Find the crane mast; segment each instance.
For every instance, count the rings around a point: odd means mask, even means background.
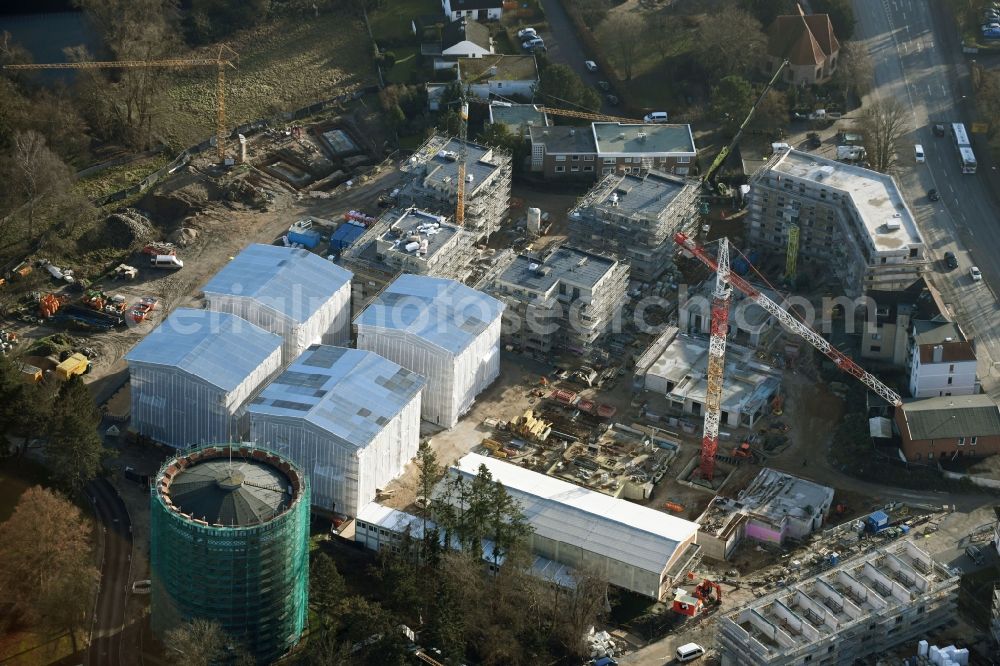
[[[456,209],[455,218],[456,224],[460,227],[464,226],[465,200],[466,173],[468,129],[469,106],[463,93],[460,109],[459,138],[460,145],[459,150],[456,197]]]
[[[720,242],[717,262],[716,281],[711,308],[711,332],[707,370],[706,407],[701,451],[700,472],[703,479],[710,480],[714,477],[715,458],[718,447],[719,428],[721,417],[721,404],[724,375],[724,366],[731,297],[728,238],[723,237]]]
[[[759,291],[743,278],[728,271],[728,264],[726,270],[726,280],[773,316],[787,329],[797,334],[826,356],[841,370],[853,376],[892,405],[898,408],[903,404],[899,395],[870,373],[866,371],[845,354],[835,348],[814,330],[796,318],[780,305]],[[719,263],[705,252],[703,248],[684,233],[676,233],[673,240],[714,271],[719,271]],[[715,323],[713,318],[713,336]]]

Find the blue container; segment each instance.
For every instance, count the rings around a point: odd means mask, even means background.
[[[321,240],[321,236],[320,233],[314,230],[298,231],[292,231],[290,230],[288,234],[288,239],[290,243],[298,243],[310,249],[313,249],[318,246]]]

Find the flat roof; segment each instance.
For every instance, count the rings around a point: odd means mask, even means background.
[[[502,315],[504,304],[484,293],[450,279],[408,274],[404,274],[388,285],[355,320],[355,325],[407,332],[454,354],[460,353]]]
[[[580,208],[584,208],[589,205],[604,211],[614,210],[620,214],[635,214],[647,217],[655,218],[669,207],[688,186],[688,182],[681,178],[650,170],[645,176],[611,174],[600,181],[593,189]]]
[[[364,448],[408,405],[427,382],[424,378],[372,352],[324,345],[313,345],[304,352],[283,372],[267,386],[247,408],[250,414],[304,420],[325,431],[343,443],[358,448]]]
[[[526,125],[543,127],[548,125],[548,118],[538,105],[528,104],[521,104],[501,103],[493,102],[489,107],[491,122],[503,124],[516,129]]]
[[[299,323],[305,322],[343,287],[350,284],[353,273],[307,250],[262,244],[252,244],[242,251],[216,274],[203,288],[204,293],[252,299]]]
[[[424,185],[449,190],[455,189],[458,172],[458,157],[461,146],[460,139],[450,137],[442,148],[429,155],[421,155],[420,151],[408,160],[409,168],[416,164],[425,165]],[[466,175],[472,177],[472,181],[467,183],[466,194],[468,196],[477,191],[490,176],[499,169],[500,165],[492,161],[494,152],[492,148],[466,141],[467,156]],[[428,143],[439,137],[432,137]]]
[[[199,378],[227,392],[235,389],[274,353],[281,349],[282,338],[229,313],[189,308],[178,308],[148,335],[137,343],[124,357],[127,362],[154,365],[180,370]]]
[[[659,154],[696,155],[696,150],[690,126],[685,124],[645,123],[631,124],[604,122],[592,122],[594,140],[600,155],[628,154]]]
[[[481,465],[485,465],[495,481],[503,485],[512,498],[518,501],[527,521],[538,535],[613,559],[647,571],[662,572],[670,562],[681,543],[695,537],[698,524],[640,505],[585,488],[490,457],[469,453],[450,469],[468,479],[476,476]]]
[[[460,79],[467,84],[473,84],[491,79],[495,79],[507,81],[535,81],[538,77],[537,66],[533,55],[513,55],[495,54],[476,58],[458,58]]]
[[[904,250],[910,245],[923,244],[922,239],[912,214],[905,202],[895,181],[891,176],[868,169],[792,149],[785,152],[773,167],[775,171],[803,180],[810,181],[849,196],[865,226],[876,250],[883,251],[895,251]],[[891,230],[887,224],[891,222],[899,228]]]
[[[393,244],[390,250],[404,254],[418,257],[426,260],[431,258],[443,247],[460,232],[458,227],[446,222],[446,217],[411,208],[405,211],[391,224],[389,228],[380,238],[385,242]],[[419,248],[413,252],[408,252],[405,247],[411,242],[422,242],[427,241],[426,249]]]
[[[557,282],[564,281],[578,286],[593,287],[618,264],[615,260],[568,246],[561,246],[543,259],[536,258],[525,255],[518,255],[514,260],[501,274],[500,281],[516,285],[540,292],[548,292]]]
[[[592,131],[586,127],[564,126],[540,127],[530,127],[530,139],[532,144],[544,144],[546,153],[557,154],[579,154],[596,153],[597,149]]]
[[[814,513],[820,511],[824,505],[832,501],[834,490],[820,484],[769,468],[764,468],[738,496],[739,502],[749,511],[776,521],[788,516],[806,520],[811,519]],[[812,513],[808,512],[806,507],[812,507]]]
[[[957,323],[949,321],[919,320],[913,320],[915,342],[919,345],[932,345],[950,342],[964,342],[966,338]]]
[[[905,401],[902,408],[905,421],[912,440],[953,439],[963,437],[1000,435],[1000,406],[987,394],[974,394],[972,395],[935,397]]]

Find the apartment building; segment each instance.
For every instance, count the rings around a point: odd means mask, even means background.
[[[594,122],[588,127],[557,126],[551,127],[532,127],[530,132],[531,148],[531,169],[547,179],[582,179],[591,180],[614,173],[641,175],[653,169],[678,175],[687,175],[697,158],[697,152],[689,125],[673,124],[631,124],[604,122]]]
[[[447,216],[454,215],[457,203],[457,183],[461,145],[458,139],[435,134],[431,137],[406,160],[400,166],[401,171],[410,176],[410,181],[400,188],[398,201],[403,205],[418,207],[426,211]],[[509,210],[512,172],[510,155],[497,149],[466,142],[466,179],[464,195],[464,228],[475,234],[477,238],[487,237],[496,231]]]
[[[938,291],[922,276],[904,291],[886,292],[870,291],[854,311],[845,313],[845,321],[852,323],[861,336],[861,357],[890,363],[900,367],[908,367],[910,355],[910,331],[915,321],[946,321],[942,315],[947,309]]]
[[[908,461],[932,461],[940,459],[956,459],[966,457],[983,457],[1000,453],[1000,406],[987,394],[936,397],[905,401],[902,407],[895,410],[895,424],[900,436],[900,446],[902,454]]]
[[[651,170],[640,176],[616,172],[604,176],[577,204],[569,214],[568,234],[572,245],[616,256],[629,264],[632,278],[645,281],[655,280],[672,265],[675,248],[671,238],[674,233],[695,224],[697,184],[662,172]]]
[[[410,208],[403,211],[394,211],[388,214],[391,219],[387,229],[376,238],[376,258],[397,271],[415,274],[462,279],[470,273],[469,262],[476,255],[473,248],[475,236],[448,222],[446,216],[433,214],[414,208]]]
[[[973,342],[967,339],[958,324],[950,321],[913,321],[910,328],[908,365],[910,370],[909,389],[913,398],[979,394],[980,386],[976,371],[977,359]]]
[[[758,599],[718,619],[718,638],[723,666],[788,666],[808,663],[812,666],[851,665],[862,659],[884,655],[895,645],[916,640],[952,620],[956,612],[959,577],[909,540],[903,540],[854,558],[817,575]]]
[[[503,338],[521,349],[545,353],[560,347],[578,351],[586,350],[610,327],[625,301],[629,274],[628,265],[614,259],[568,246],[562,246],[542,257],[519,255],[494,279],[491,289],[494,295],[507,305],[504,315]]]
[[[888,175],[794,150],[781,152],[751,180],[747,232],[751,242],[783,251],[787,248],[789,230],[793,225],[799,228],[798,254],[800,267],[807,260],[827,265],[847,296],[855,297],[870,291],[903,291],[917,280],[926,263],[924,241],[894,179]]]

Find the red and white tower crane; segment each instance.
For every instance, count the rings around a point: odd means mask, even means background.
[[[725,337],[728,325],[730,294],[729,286],[734,286],[779,321],[788,330],[797,334],[830,359],[841,370],[852,375],[896,408],[903,404],[899,395],[834,347],[816,331],[795,317],[780,305],[762,293],[741,277],[731,273],[729,266],[729,251],[727,238],[721,239],[718,258],[713,258],[705,252],[703,247],[683,233],[676,233],[673,240],[716,273],[717,279],[712,305],[711,339],[709,353],[706,409],[701,457],[701,476],[710,480],[714,471],[714,464],[718,443],[718,428],[721,415],[721,400],[725,346]]]
[[[731,297],[728,238],[723,237],[720,241],[716,266],[716,282],[711,307],[711,332],[707,370],[707,392],[700,466],[700,472],[703,479],[710,480],[714,477],[715,458],[718,447],[719,427],[721,416],[721,401],[724,376],[724,366]]]

